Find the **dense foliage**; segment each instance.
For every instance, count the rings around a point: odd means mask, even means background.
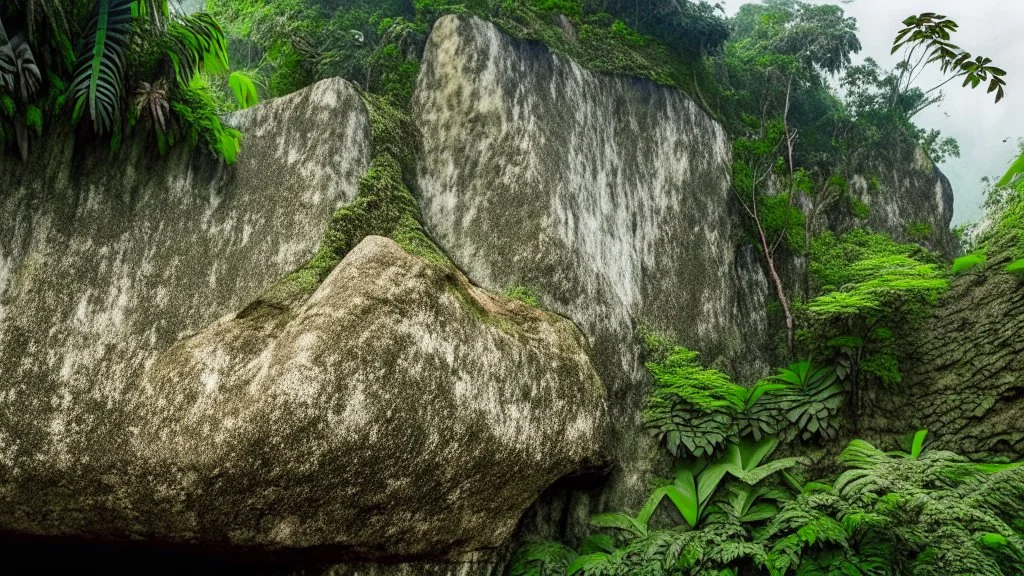
[[[583,2],[579,0],[408,0],[319,2],[311,0],[209,0],[208,9],[222,21],[233,40],[232,58],[242,67],[261,77],[268,93],[275,96],[291,92],[322,78],[341,76],[372,92],[390,97],[398,106],[409,105],[429,27],[444,13],[469,13],[491,20],[513,36],[543,41],[553,49],[569,55],[592,69],[612,73],[629,73],[667,84],[692,88],[702,55],[719,51],[728,35],[728,25],[711,4],[686,0],[608,0]]]
[[[746,390],[731,383],[725,374],[699,366],[692,351],[659,348],[665,358],[648,363],[656,383],[647,422],[678,458],[672,478],[659,480],[638,514],[606,513],[591,517],[592,533],[577,549],[555,542],[528,542],[518,550],[511,570],[513,576],[737,575],[744,574],[790,575],[1018,574],[1024,555],[1024,463],[974,463],[953,453],[925,450],[926,431],[920,431],[907,441],[907,452],[885,452],[862,440],[853,440],[837,459],[844,471],[832,480],[805,481],[810,461],[792,457],[771,459],[781,440],[770,432],[757,438],[753,429],[734,424],[782,389],[789,395],[824,379],[826,389],[839,379],[833,368],[812,369],[808,361],[780,371],[771,381]],[[809,412],[823,418],[840,403],[814,402],[802,394],[783,403],[777,413],[800,437],[810,438],[821,431],[821,420],[798,415]],[[773,411],[781,404],[773,401],[761,411]],[[719,441],[692,443],[693,438]]]
[[[166,0],[78,0],[72,3],[54,0],[25,0],[5,3],[0,9],[0,145],[15,145],[23,158],[29,157],[31,140],[39,138],[48,127],[70,121],[96,137],[109,137],[115,149],[128,131],[150,132],[161,154],[180,138],[195,144],[202,142],[227,163],[235,162],[242,134],[221,124],[219,115],[232,107],[207,78],[229,71],[227,40],[218,22],[207,14],[184,15],[172,12]],[[252,103],[252,92],[238,93]]]

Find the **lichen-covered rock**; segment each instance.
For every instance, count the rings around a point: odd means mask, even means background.
[[[655,447],[638,420],[648,391],[637,348],[636,329],[642,324],[675,334],[683,344],[703,352],[707,361],[720,360],[751,375],[766,370],[760,348],[743,335],[766,330],[765,301],[767,287],[755,257],[737,253],[738,227],[730,212],[730,147],[724,130],[683,93],[645,81],[597,75],[535,43],[510,39],[490,24],[476,18],[448,16],[436,22],[426,49],[414,102],[413,114],[424,137],[418,177],[426,228],[475,282],[496,291],[519,284],[534,288],[546,305],[577,322],[593,343],[595,361],[609,390],[618,430],[616,494],[607,506],[627,511],[646,497]]]
[[[1002,270],[1010,260],[1008,250],[990,257],[983,271],[970,272],[954,280],[952,287],[932,316],[921,323],[901,365],[905,380],[894,390],[877,391],[870,398],[863,427],[865,432],[881,438],[898,436],[922,428],[930,430],[929,438],[939,447],[979,459],[997,457],[1024,458],[1024,281]]]
[[[473,287],[459,272],[409,254],[388,238],[368,237],[351,252],[306,303],[287,319],[255,320],[230,316],[166,351],[151,365],[132,399],[134,422],[131,450],[153,473],[168,501],[158,534],[175,540],[228,541],[239,545],[296,548],[331,545],[355,557],[394,559],[451,555],[499,547],[539,493],[560,477],[598,463],[605,424],[604,390],[587,357],[582,337],[570,321]]]
[[[127,497],[131,489],[160,498],[162,482],[125,465],[134,413],[129,400],[146,367],[175,342],[249,303],[274,282],[307,260],[321,239],[334,209],[353,198],[370,159],[368,112],[356,91],[342,80],[330,80],[288,97],[268,102],[235,115],[230,121],[245,132],[245,149],[236,166],[225,169],[205,151],[179,147],[162,159],[146,147],[143,133],[116,154],[78,149],[73,135],[56,133],[38,145],[26,165],[6,155],[0,156],[0,364],[0,532],[135,537],[155,532],[145,524],[153,519],[142,501]]]
[[[447,262],[412,255],[390,240],[370,236],[312,294],[270,314],[241,313],[315,254],[339,208],[354,199],[371,164],[370,125],[364,100],[343,80],[328,80],[286,98],[269,101],[230,118],[247,136],[238,165],[225,169],[204,152],[179,149],[158,160],[137,141],[109,159],[106,152],[73,154],[74,138],[59,134],[41,143],[27,165],[0,157],[0,402],[0,532],[183,544],[246,550],[315,549],[318,560],[352,561],[433,559],[464,564],[435,564],[437,570],[481,564],[480,553],[500,545],[538,493],[563,475],[601,464],[606,422],[604,392],[579,332],[568,320],[474,288]]]

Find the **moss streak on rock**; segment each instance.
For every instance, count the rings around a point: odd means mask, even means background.
[[[304,265],[274,285],[252,304],[240,313],[239,317],[251,317],[287,311],[309,298],[348,252],[368,235],[390,237],[410,253],[444,266],[452,265],[447,257],[427,235],[421,223],[419,207],[408,183],[414,181],[417,143],[416,129],[408,114],[397,109],[384,98],[364,93],[363,98],[370,120],[373,152],[369,170],[361,180],[356,198],[336,211],[315,255]]]

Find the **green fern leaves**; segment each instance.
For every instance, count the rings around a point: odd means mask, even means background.
[[[809,360],[795,363],[748,389],[733,383],[720,371],[702,368],[695,353],[680,346],[667,351],[662,362],[649,362],[647,366],[655,380],[655,387],[645,412],[645,423],[674,456],[712,457],[731,442],[735,443],[747,435],[756,440],[777,435],[785,442],[800,437],[806,440],[816,437],[831,439],[837,437],[841,422],[838,415],[845,398],[845,389],[836,369],[828,367],[814,367]]]
[[[79,60],[72,86],[73,96],[75,100],[74,116],[77,121],[87,109],[96,133],[102,134],[119,128],[124,87],[125,52],[135,11],[135,2],[131,0],[97,0],[93,16],[88,27],[88,32],[79,54]]]

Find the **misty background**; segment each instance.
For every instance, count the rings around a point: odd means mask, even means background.
[[[994,104],[994,97],[981,89],[962,88],[956,80],[945,86],[945,101],[917,115],[913,121],[926,129],[937,129],[959,141],[962,157],[947,160],[939,166],[952,182],[955,195],[954,225],[981,218],[984,192],[980,179],[984,176],[1001,176],[1016,155],[1017,139],[1024,136],[1024,116],[1015,113],[1024,101],[1024,38],[1019,31],[1019,24],[1024,18],[1024,3],[1020,0],[976,0],[972,3],[961,0],[854,0],[847,2],[813,2],[842,4],[847,14],[857,19],[863,49],[854,59],[855,64],[871,56],[884,68],[892,68],[899,60],[898,55],[890,55],[892,41],[907,16],[924,12],[938,12],[958,22],[961,27],[951,40],[972,54],[993,58],[993,64],[1007,71],[1007,95],[999,104]],[[921,75],[917,85],[926,90],[942,81],[936,67]],[[741,0],[724,0],[726,13],[732,16],[740,6],[750,2]]]

